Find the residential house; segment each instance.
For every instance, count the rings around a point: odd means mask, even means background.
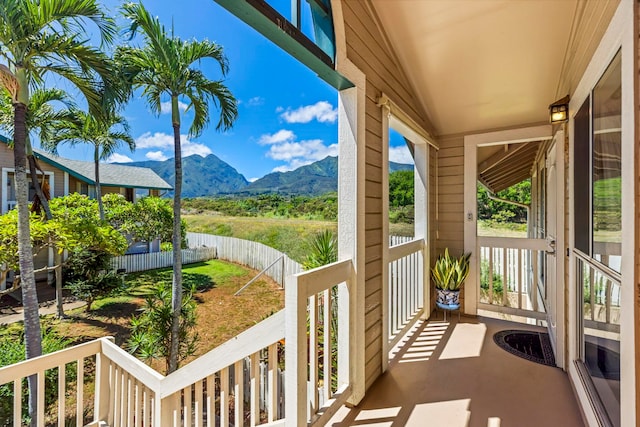
[[[47,153],[36,149],[35,154],[44,173],[51,197],[56,197],[74,193],[84,194],[95,198],[95,167],[93,162],[74,160]],[[121,194],[129,201],[133,201],[140,197],[147,195],[153,195],[158,196],[173,188],[156,174],[152,169],[107,163],[100,166],[100,179],[102,194],[116,193]],[[0,200],[0,214],[15,207],[14,160],[12,151],[8,145],[8,140],[0,135],[0,167],[1,173]],[[34,198],[34,190],[30,188],[30,199]]]
[[[313,0],[292,3],[292,13],[286,17],[264,0],[215,0],[308,66],[339,92],[339,263],[291,277],[286,286],[286,309],[166,378],[129,358],[105,339],[84,346],[85,355],[98,359],[94,420],[120,426],[135,418],[145,425],[200,425],[201,421],[242,424],[248,411],[252,425],[323,425],[347,402],[352,408],[342,425],[380,423],[403,425],[544,425],[635,426],[640,424],[640,304],[639,125],[640,3],[636,0],[505,1]],[[392,127],[410,142],[416,165],[415,241],[388,247],[388,134]],[[494,191],[524,179],[532,179],[531,228],[527,239],[478,236],[476,198],[478,181]],[[496,325],[475,316],[492,313],[526,319],[525,326],[541,325],[548,330],[558,370],[543,371],[515,363],[495,351],[488,332]],[[428,266],[443,249],[471,252],[472,269],[463,291],[463,321],[436,322]],[[391,364],[389,351],[418,317],[425,335],[400,342],[416,348],[411,359]],[[285,340],[285,412],[277,411],[277,342]],[[331,326],[313,328],[329,311],[333,286],[337,286],[338,315],[337,348],[331,348]],[[15,381],[44,369],[42,362],[0,369],[0,382]],[[500,296],[490,283],[485,290],[479,278],[484,264],[502,273],[505,289]],[[457,358],[444,358],[433,336],[454,341],[471,330],[482,333],[456,342]],[[397,289],[397,267],[410,279]],[[270,368],[264,380],[257,370],[260,359]],[[325,357],[337,351],[337,373]],[[524,327],[516,323],[500,323],[502,329]],[[250,365],[245,391],[243,363]],[[263,384],[267,391],[267,405],[260,402]],[[64,356],[58,356],[46,366],[57,367]],[[393,263],[417,255],[418,262]],[[453,370],[465,376],[437,376]],[[319,380],[336,374],[336,382]]]
[[[76,193],[84,194],[95,199],[95,167],[93,162],[74,160],[47,153],[36,149],[35,155],[44,174],[50,198]],[[101,164],[100,169],[101,190],[103,194],[115,193],[123,195],[128,201],[136,201],[139,197],[150,196],[159,196],[173,188],[152,170],[147,168],[113,164]],[[13,150],[8,146],[8,139],[0,135],[0,214],[14,208],[16,204],[15,197],[14,164]],[[47,262],[51,265],[53,261],[53,253],[50,249],[47,253],[41,253],[35,258],[36,265],[44,266]],[[135,252],[147,249],[147,245],[135,245],[129,250]],[[28,199],[33,200],[36,191],[30,186]],[[36,278],[43,279],[47,277],[47,273],[42,273]]]

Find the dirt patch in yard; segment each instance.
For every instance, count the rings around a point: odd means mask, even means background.
[[[202,275],[208,275],[211,283],[194,295],[197,302],[197,330],[199,337],[197,352],[183,365],[207,352],[261,321],[284,307],[284,292],[276,282],[264,276],[255,281],[238,296],[232,295],[257,275],[258,271],[238,265],[215,260],[185,268],[185,275],[190,274],[202,283]],[[104,336],[114,336],[116,344],[126,349],[126,343],[129,338],[131,317],[144,307],[144,299],[125,296],[105,299],[95,303],[95,308],[88,313],[81,309],[68,313],[69,319],[52,321],[56,329],[75,343],[84,342]],[[139,275],[127,280],[149,282],[165,277],[147,275]],[[165,362],[152,365],[162,373]],[[209,270],[213,262],[216,268],[215,273]]]

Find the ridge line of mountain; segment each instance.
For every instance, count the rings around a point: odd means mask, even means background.
[[[182,196],[186,198],[229,195],[248,196],[271,193],[286,195],[303,195],[316,196],[337,190],[338,164],[337,157],[328,156],[323,159],[288,172],[272,172],[255,181],[250,182],[233,167],[212,153],[205,157],[194,155],[183,158],[183,185]],[[172,185],[174,181],[174,162],[172,158],[162,161],[156,161],[152,160],[124,163],[125,165],[147,167],[155,171],[159,176]],[[390,162],[389,168],[390,172],[398,170],[412,170],[414,165]],[[167,196],[173,194],[169,192]]]

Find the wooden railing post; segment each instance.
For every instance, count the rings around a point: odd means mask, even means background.
[[[108,358],[100,351],[96,356],[95,400],[94,407],[94,422],[104,421],[111,424],[112,420],[107,419],[112,415],[110,409],[111,404],[110,397],[110,363]],[[110,337],[106,337],[102,340],[114,340]]]
[[[286,392],[285,409],[285,415],[288,425],[296,425],[300,426],[307,425],[307,343],[306,322],[307,308],[306,287],[294,276],[289,276],[286,281],[285,292],[286,345],[285,350],[285,388]]]
[[[158,392],[156,395],[156,400],[161,402],[161,407],[159,413],[156,412],[161,418],[155,423],[160,426],[167,427],[172,426],[177,427],[182,425],[180,417],[180,403],[181,392],[179,391],[171,395],[161,398]]]

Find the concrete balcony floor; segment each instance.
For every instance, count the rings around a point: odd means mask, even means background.
[[[337,426],[390,426],[499,427],[584,426],[567,374],[558,368],[541,365],[515,356],[498,347],[493,340],[494,332],[507,329],[543,330],[537,327],[488,318],[474,318],[451,316],[446,322],[442,321],[442,312],[437,312],[426,322],[420,321],[391,352],[391,360],[387,371],[371,386],[362,402],[355,408],[342,408],[328,425]]]

